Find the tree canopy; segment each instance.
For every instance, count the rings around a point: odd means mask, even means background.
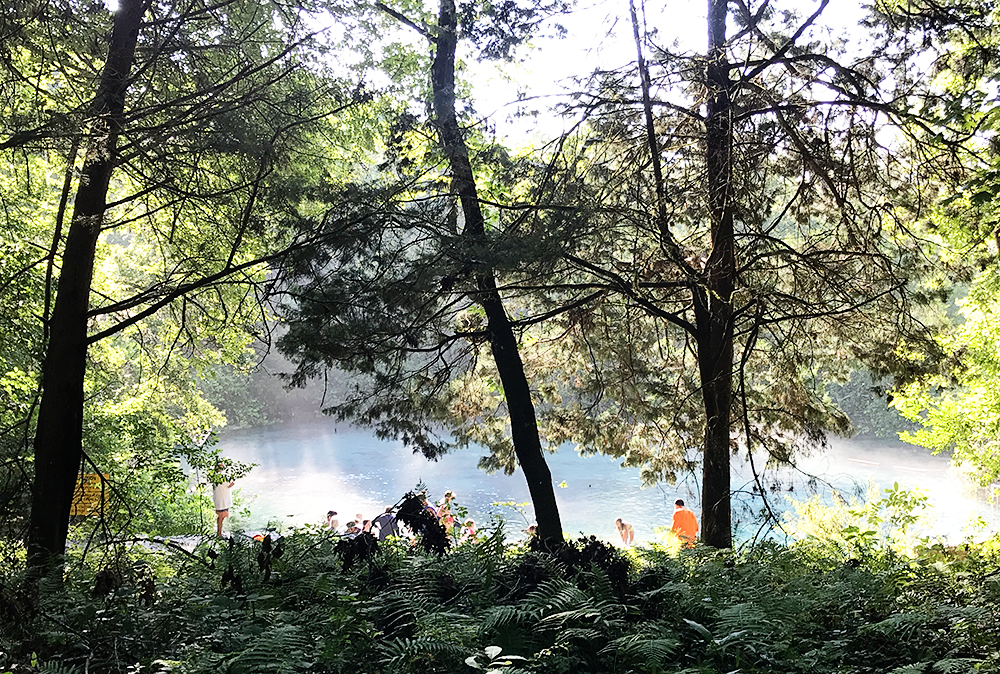
[[[467,444],[484,447],[483,468],[525,471],[544,540],[562,540],[561,526],[544,454],[565,445],[618,457],[652,483],[701,469],[704,541],[719,548],[731,545],[730,459],[783,463],[852,426],[827,389],[863,371],[875,381],[897,381],[896,404],[926,429],[906,437],[939,450],[951,449],[995,480],[998,404],[991,385],[998,360],[992,316],[996,311],[996,9],[988,3],[877,2],[851,36],[818,28],[830,1],[796,5],[708,0],[704,46],[667,44],[664,8],[630,2],[626,26],[636,57],[581,77],[559,106],[571,129],[538,148],[503,147],[476,115],[477,84],[463,60],[516,59],[544,23],[571,9],[563,3],[359,4],[122,0],[115,10],[88,0],[19,2],[0,21],[2,244],[0,251],[2,482],[8,534],[27,541],[32,564],[45,565],[65,551],[73,488],[82,472],[159,471],[178,482],[177,459],[225,420],[205,398],[205,380],[227,366],[245,368],[278,331],[297,385],[334,367],[349,372],[351,389],[329,411],[402,439],[429,457]]]
[[[38,253],[30,263],[12,270],[10,290],[24,289],[30,279],[37,285],[35,364],[17,371],[40,378],[39,402],[19,421],[33,440],[34,493],[29,537],[34,559],[61,554],[65,544],[70,497],[84,457],[96,473],[102,469],[83,447],[85,416],[101,408],[102,399],[125,409],[142,409],[142,385],[159,392],[145,403],[179,421],[203,404],[191,392],[197,370],[213,360],[238,358],[270,320],[263,303],[269,263],[288,250],[306,244],[291,225],[320,193],[334,188],[357,162],[338,153],[337,143],[348,126],[356,153],[366,146],[364,118],[349,112],[371,102],[356,80],[332,74],[324,59],[323,30],[311,25],[314,8],[283,5],[123,2],[112,15],[101,3],[19,3],[19,11],[5,18],[6,115],[14,122],[2,143],[8,156],[28,159],[5,163],[9,182],[30,200],[17,202],[11,224]],[[167,434],[170,451],[189,445],[182,435],[202,433],[216,416],[203,415]],[[117,342],[102,363],[94,347],[105,339]],[[86,376],[102,371],[87,361],[116,368],[114,375]],[[176,381],[167,376],[184,359]],[[37,171],[47,178],[49,185],[37,185]],[[126,413],[114,423],[128,425]]]

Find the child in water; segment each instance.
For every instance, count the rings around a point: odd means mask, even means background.
[[[463,525],[460,540],[460,542],[469,541],[475,541],[477,533],[474,520],[468,517]]]
[[[635,533],[633,525],[623,521],[620,517],[615,520],[615,525],[623,541],[626,545],[630,545],[634,540]]]

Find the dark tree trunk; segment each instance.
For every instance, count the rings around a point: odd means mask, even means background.
[[[708,0],[709,37],[707,67],[706,164],[712,247],[706,267],[706,285],[695,292],[698,352],[703,401],[707,419],[703,457],[702,512],[702,537],[706,545],[722,548],[731,547],[730,460],[731,453],[730,440],[733,348],[732,297],[736,274],[733,221],[731,87],[725,51],[728,0]]]
[[[82,458],[82,433],[89,299],[97,243],[102,227],[108,188],[116,160],[117,141],[123,125],[125,96],[129,81],[140,25],[148,0],[121,0],[110,38],[108,57],[91,107],[88,149],[74,204],[74,211],[67,236],[49,329],[50,336],[42,368],[42,392],[34,445],[35,471],[28,539],[29,565],[38,571],[58,560],[65,550],[71,502]]]
[[[478,294],[475,300],[484,308],[487,318],[492,353],[502,383],[510,417],[513,445],[518,462],[525,475],[536,516],[539,537],[545,542],[562,543],[563,533],[550,473],[542,451],[534,408],[512,325],[507,315],[491,268],[485,267],[476,272]],[[449,162],[452,175],[452,189],[459,197],[465,220],[464,238],[487,245],[484,221],[467,147],[456,116],[454,78],[457,20],[454,0],[441,0],[438,32],[432,74],[435,118],[442,147]]]

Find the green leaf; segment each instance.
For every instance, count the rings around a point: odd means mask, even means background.
[[[709,630],[699,623],[689,619],[685,618],[682,620],[689,626],[697,632],[704,638],[709,641],[715,640]]]

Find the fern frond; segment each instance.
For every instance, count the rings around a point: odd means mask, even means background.
[[[630,634],[613,640],[599,652],[602,654],[615,653],[620,657],[630,662],[642,663],[646,666],[663,667],[678,647],[680,640],[674,636],[660,633],[652,634]]]
[[[406,638],[383,641],[376,646],[382,657],[382,663],[394,671],[411,666],[422,671],[427,663],[433,662],[439,665],[452,661],[457,664],[463,662],[468,652],[467,648],[456,643],[435,638],[421,636],[412,639]]]
[[[313,637],[303,631],[299,626],[284,624],[265,631],[256,637],[250,647],[238,655],[231,661],[230,670],[250,674],[259,674],[293,671],[302,671],[308,668],[316,661],[317,645]]]
[[[592,596],[603,601],[613,601],[617,599],[613,586],[609,578],[608,574],[595,565],[592,565],[591,570],[581,573],[581,580],[585,583],[588,590]]]
[[[480,628],[481,632],[485,634],[496,630],[525,624],[534,618],[533,613],[515,605],[501,605],[490,608],[481,623]]]
[[[977,665],[983,661],[970,658],[956,658],[954,659],[946,659],[935,662],[932,666],[932,671],[936,674],[963,674],[970,672],[977,671]]]
[[[934,618],[924,613],[910,612],[903,612],[894,614],[879,622],[863,627],[861,632],[873,633],[893,638],[894,640],[907,639],[913,636],[916,631],[932,622]]]
[[[566,610],[548,615],[539,622],[539,628],[547,628],[564,626],[571,623],[587,622],[593,624],[611,624],[618,623],[625,613],[625,607],[616,602],[602,601],[595,601],[586,597],[581,603]]]
[[[927,662],[920,662],[896,668],[890,671],[888,674],[931,674],[931,663]]]
[[[82,674],[83,670],[82,668],[75,666],[57,662],[47,662],[49,663],[39,664],[38,671],[41,674]]]
[[[587,595],[575,585],[562,579],[550,579],[541,584],[524,599],[524,606],[541,614],[573,610],[587,603],[589,599]]]
[[[420,615],[417,619],[417,633],[423,636],[446,638],[453,642],[461,642],[468,638],[474,637],[477,633],[477,622],[470,616],[459,612],[439,610]]]
[[[479,541],[471,547],[475,554],[481,568],[492,570],[503,564],[507,553],[506,532],[502,524],[496,528],[484,539]]]
[[[390,615],[404,612],[417,615],[433,612],[437,607],[437,601],[429,595],[398,590],[394,590],[378,596],[370,602],[372,610],[385,615]]]
[[[556,639],[556,643],[565,644],[576,641],[598,643],[602,640],[607,638],[607,632],[592,628],[569,628],[560,631]]]
[[[915,663],[890,670],[889,674],[966,674],[970,672],[976,671],[976,666],[981,660],[962,658],[955,659],[946,659],[934,662],[925,662]]]

